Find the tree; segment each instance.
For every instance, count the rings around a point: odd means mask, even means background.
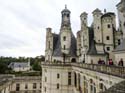
[[[40,66],[39,62],[34,62],[34,64],[32,66],[33,70],[37,71],[41,71],[41,64]]]

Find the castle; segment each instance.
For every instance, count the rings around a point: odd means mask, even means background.
[[[70,11],[69,11],[66,6],[65,9],[61,11],[62,17],[62,19],[61,26],[59,34],[52,33],[52,29],[51,28],[47,28],[46,39],[46,48],[45,53],[46,61],[58,62],[73,62],[92,63],[97,64],[98,60],[101,59],[107,62],[108,59],[111,58],[115,61],[115,58],[113,53],[112,53],[116,48],[119,44],[120,45],[123,40],[125,31],[124,32],[125,25],[124,20],[124,12],[119,12],[121,11],[119,8],[120,5],[117,5],[118,7],[119,14],[120,26],[118,30],[117,31],[116,24],[116,17],[115,13],[111,12],[106,12],[106,9],[103,14],[98,8],[96,9],[92,12],[93,16],[93,20],[94,19],[92,24],[89,28],[88,25],[87,19],[88,19],[87,15],[89,15],[85,12],[84,12],[80,15],[81,27],[80,31],[77,32],[77,38],[73,35],[70,21]],[[124,4],[124,0],[122,1]],[[123,16],[122,18],[120,17]]]
[[[103,92],[107,90],[117,84],[125,80],[125,62],[125,9],[125,0],[121,0],[119,4],[117,4],[118,15],[119,23],[119,27],[117,30],[116,25],[116,17],[115,13],[104,10],[104,13],[100,12],[102,11],[97,8],[92,12],[93,16],[93,21],[91,26],[89,28],[88,23],[88,14],[84,11],[80,16],[81,26],[80,31],[77,32],[77,37],[74,36],[72,30],[71,26],[70,17],[71,12],[67,8],[65,5],[65,9],[61,11],[62,18],[61,23],[60,31],[59,34],[52,33],[52,29],[51,28],[47,28],[46,35],[46,44],[45,57],[45,61],[42,65],[42,93],[96,93]],[[110,66],[108,62],[109,59],[113,61],[113,66]],[[124,61],[122,67],[118,65],[120,60]],[[103,64],[99,65],[99,60],[103,61]],[[115,92],[111,92],[112,93],[116,92],[117,89],[113,91]],[[105,92],[105,93],[109,93],[110,92]],[[118,92],[121,93],[123,92]]]
[[[70,10],[67,9],[67,6],[65,6],[65,9],[61,11],[62,17],[61,26],[59,34],[52,33],[52,29],[51,28],[47,28],[46,35],[46,43],[45,58],[45,62],[41,62],[42,70],[42,76],[32,76],[16,77],[12,75],[0,75],[0,93],[125,93],[125,0],[121,0],[116,6],[117,6],[118,13],[119,27],[117,30],[116,25],[116,17],[115,13],[110,12],[106,12],[106,10],[105,9],[103,14],[98,8],[96,9],[92,12],[93,16],[93,21],[91,26],[89,28],[87,20],[89,18],[87,17],[88,13],[84,12],[80,15],[81,26],[80,31],[77,32],[77,37],[74,36],[72,31],[70,19]],[[109,65],[108,60],[108,59],[112,59],[114,63],[113,65]],[[122,59],[123,63],[122,65],[119,65],[119,61]],[[102,65],[98,63],[100,60],[104,62]]]

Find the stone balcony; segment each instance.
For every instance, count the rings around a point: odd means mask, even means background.
[[[44,66],[69,66],[74,67],[72,66],[77,67],[84,69],[86,69],[98,72],[106,74],[115,76],[123,78],[125,78],[125,67],[116,66],[112,65],[114,66],[106,65],[92,64],[78,63],[61,63],[63,62],[54,63],[46,62],[45,64],[45,62],[41,64]]]

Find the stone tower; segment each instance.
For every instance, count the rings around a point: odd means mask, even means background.
[[[118,14],[119,24],[119,30],[123,32],[123,38],[125,38],[125,0],[120,0],[122,1],[118,4],[117,5]]]
[[[70,17],[70,12],[67,8],[67,7],[66,5],[64,11],[63,9],[61,13],[62,15],[62,21],[60,31],[61,47],[61,50],[64,56],[68,55],[66,56],[68,56],[70,51],[71,41],[71,30]]]
[[[101,13],[101,9],[100,11],[98,8],[94,10],[93,13],[93,18],[94,18],[93,22],[94,34],[94,38],[96,43],[102,43],[102,33],[101,28],[102,30],[101,21],[101,16],[104,14]]]
[[[111,52],[114,50],[114,44],[115,46],[114,41],[114,31],[116,27],[115,28],[115,24],[116,24],[114,20],[115,20],[114,17],[115,19],[115,14],[111,12],[109,12],[105,14],[101,17],[102,21],[102,25],[103,39],[103,43],[106,45],[104,47],[106,52],[110,53]]]
[[[53,49],[53,34],[51,30],[53,29],[49,28],[46,28],[46,44],[45,57],[46,62],[47,61],[51,61],[52,57]]]
[[[96,9],[92,12],[93,14],[93,18],[94,18],[93,22],[93,26],[94,36],[95,47],[97,51],[97,53],[102,53],[103,55],[105,51],[104,50],[103,41],[102,37],[103,37],[102,29],[102,25],[101,22],[102,24],[101,19],[102,14],[103,15],[101,11],[102,10],[99,10],[98,8]]]

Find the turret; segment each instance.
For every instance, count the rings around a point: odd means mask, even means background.
[[[62,10],[61,15],[62,13],[62,21],[61,26],[61,30],[64,28],[69,28],[70,29],[71,28],[70,19],[70,13],[72,13],[68,10],[66,5],[65,4],[65,8],[66,9]]]
[[[46,28],[46,52],[45,50],[46,59],[45,57],[46,61],[51,61],[51,59],[53,51],[53,34],[51,30],[53,29],[50,28]]]

